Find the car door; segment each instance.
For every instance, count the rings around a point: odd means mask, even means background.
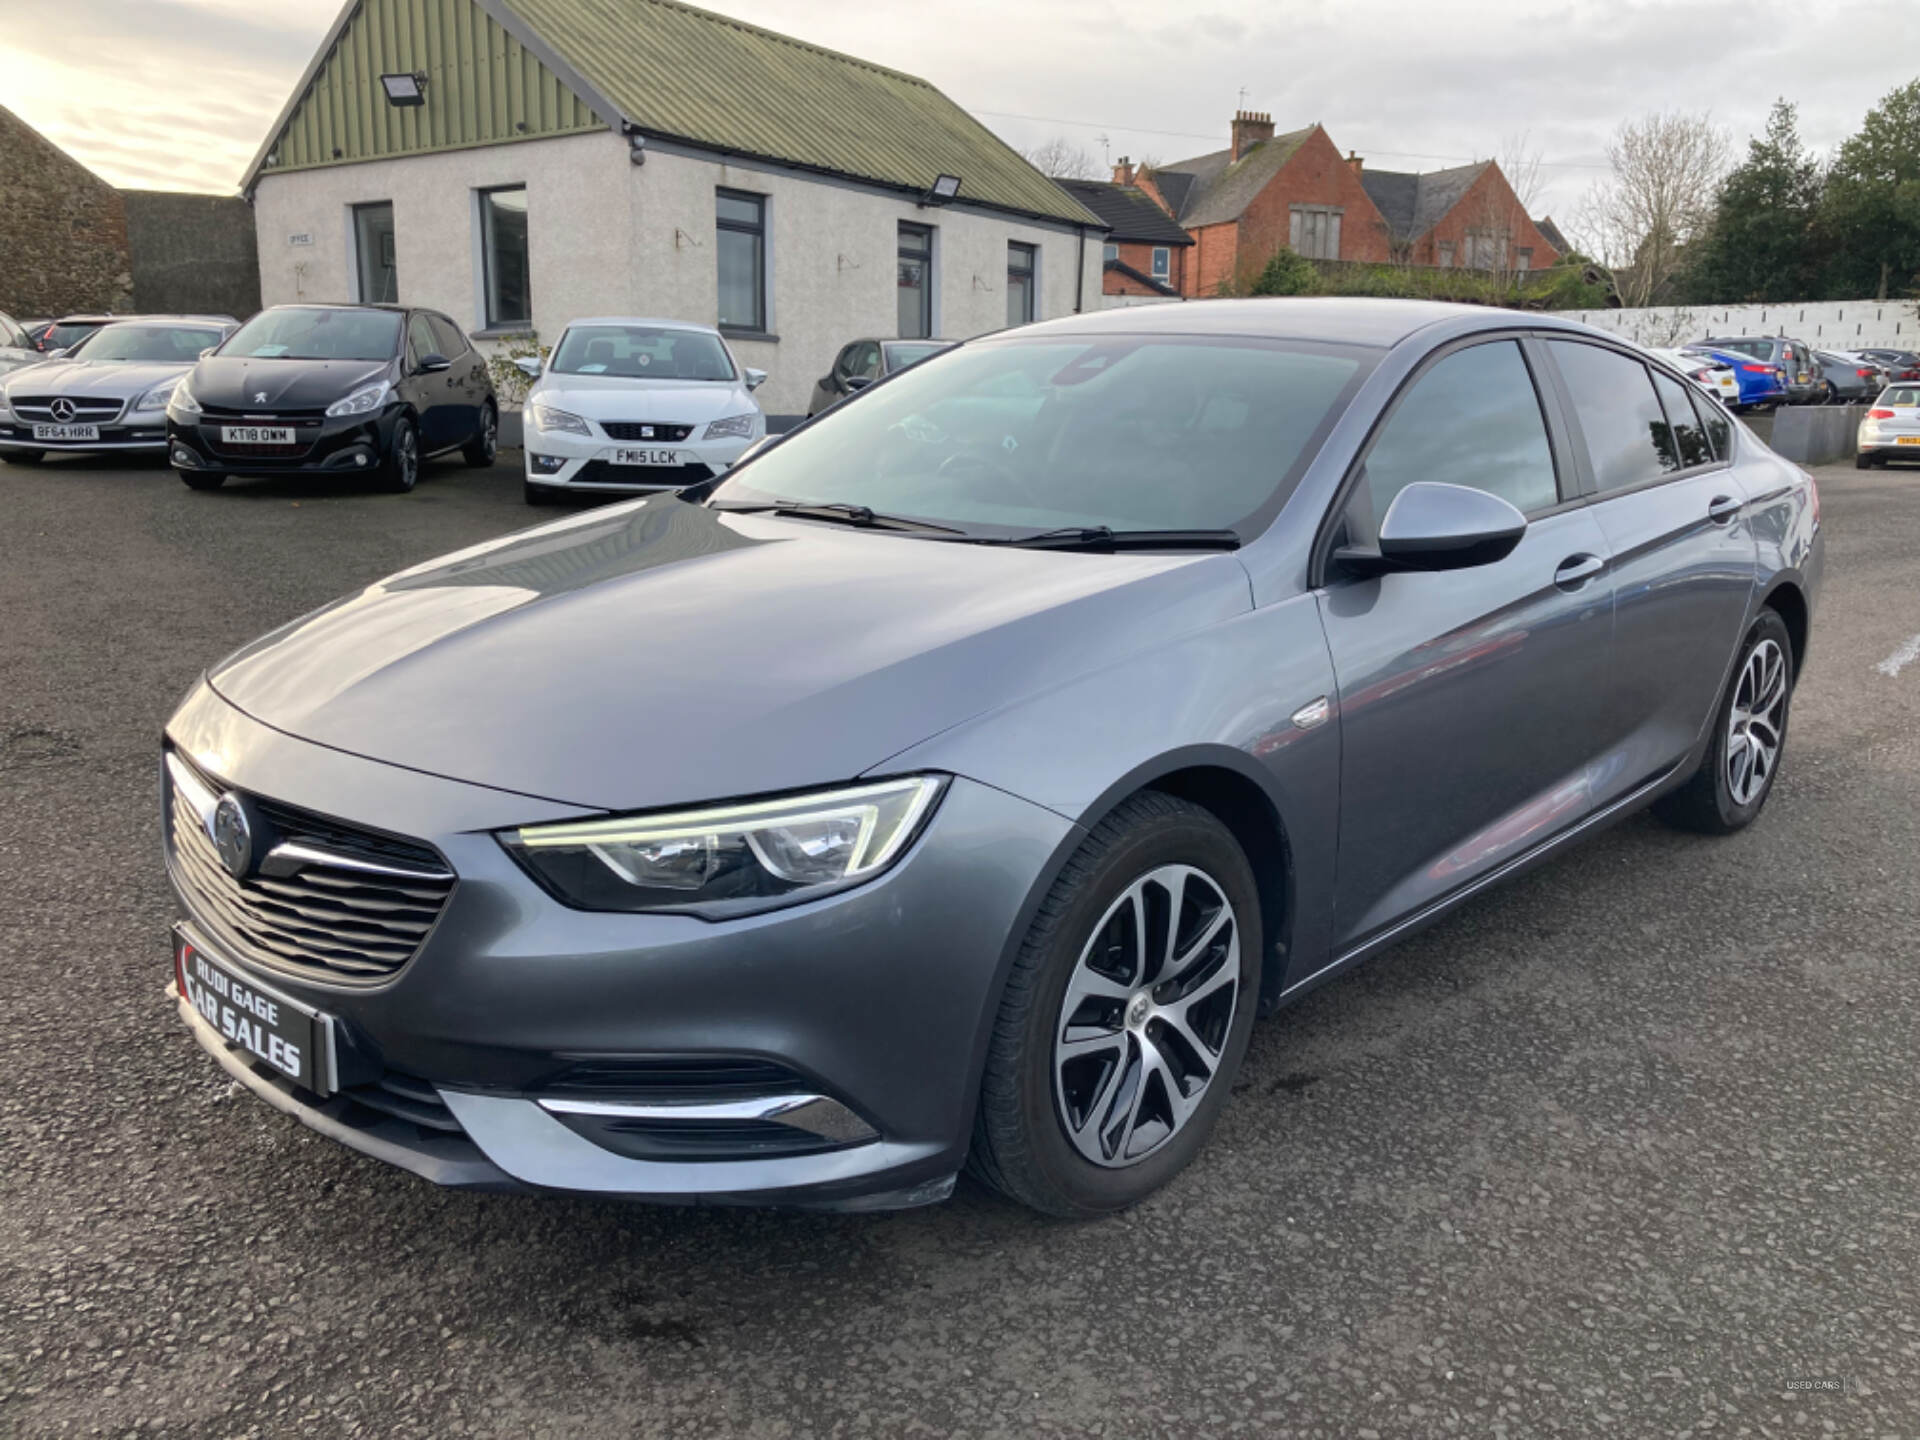
[[[1612,607],[1608,549],[1598,526],[1578,496],[1557,409],[1535,375],[1538,359],[1518,338],[1470,341],[1440,353],[1405,387],[1364,452],[1338,520],[1340,543],[1369,546],[1397,492],[1417,479],[1463,485],[1501,495],[1530,518],[1514,551],[1498,561],[1459,570],[1343,576],[1331,559],[1318,597],[1337,682],[1342,761],[1334,930],[1337,955],[1498,867],[1590,813],[1590,771],[1604,746],[1602,722],[1611,669]]]
[[[429,373],[421,369],[426,357],[439,354],[439,343],[425,312],[414,312],[409,317],[407,333],[407,367],[413,399],[419,418],[422,454],[430,454],[460,441],[458,382],[451,369]]]
[[[460,328],[448,316],[431,311],[428,317],[441,353],[452,363],[449,373],[452,391],[458,396],[458,409],[454,434],[456,442],[463,442],[479,432],[481,408],[491,392],[484,362]]]
[[[1639,785],[1686,757],[1714,710],[1758,581],[1758,552],[1745,489],[1729,460],[1733,427],[1722,419],[1695,410],[1685,385],[1622,350],[1587,340],[1551,339],[1544,347],[1566,400],[1584,492],[1592,496],[1591,510],[1614,556],[1616,685],[1610,700],[1611,754],[1595,800],[1602,803]]]

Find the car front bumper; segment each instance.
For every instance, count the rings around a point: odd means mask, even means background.
[[[699,439],[705,426],[695,426],[692,435],[685,441],[619,440],[537,428],[530,420],[524,433],[525,482],[557,492],[570,491],[630,495],[675,490],[707,480],[728,470],[764,433],[714,440]],[[616,451],[667,450],[675,453],[676,465],[616,465]]]
[[[169,414],[166,423],[166,442],[170,461],[176,469],[240,476],[288,474],[366,474],[376,469],[384,457],[400,407],[391,406],[376,414],[346,417],[303,414],[266,418],[208,415],[187,422]],[[292,446],[233,445],[226,442],[220,433],[225,426],[289,426],[296,434]]]
[[[966,1155],[982,1057],[1006,968],[1042,877],[1073,828],[1057,814],[958,777],[912,850],[876,881],[820,900],[734,921],[576,911],[553,901],[508,855],[493,830],[592,812],[382,765],[292,738],[245,717],[202,684],[168,725],[171,745],[234,790],[434,845],[458,879],[422,947],[392,975],[372,984],[342,982],[272,964],[193,894],[170,843],[169,868],[190,932],[211,954],[333,1018],[339,1053],[336,1094],[304,1092],[229,1048],[188,1007],[181,1012],[198,1039],[255,1094],[341,1142],[442,1183],[613,1194],[669,1202],[775,1203],[876,1209],[943,1199]]]

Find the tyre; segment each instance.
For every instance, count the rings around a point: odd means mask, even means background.
[[[417,431],[410,417],[402,416],[395,421],[387,454],[378,470],[378,478],[381,488],[398,493],[412,492],[418,482],[420,461]]]
[[[1095,827],[1054,883],[1021,946],[1000,1004],[985,1064],[969,1169],[1012,1199],[1052,1215],[1088,1219],[1129,1207],[1172,1180],[1200,1150],[1227,1099],[1253,1025],[1263,951],[1257,887],[1246,857],[1228,829],[1210,811],[1151,790],[1129,799]]]
[[[530,482],[523,482],[523,496],[525,503],[531,506],[551,506],[559,503],[561,497],[555,493],[554,487],[536,485]]]
[[[1872,456],[1864,452],[1856,454],[1855,467],[1860,470],[1868,470],[1873,468],[1874,461]]]
[[[1774,610],[1763,610],[1749,630],[1715,717],[1713,733],[1700,767],[1685,784],[1656,803],[1656,814],[1675,827],[1705,834],[1731,834],[1756,819],[1772,789],[1783,756],[1791,698],[1795,679],[1792,645],[1785,623]]]
[[[212,491],[222,487],[227,477],[223,474],[191,470],[176,470],[176,474],[188,488],[198,491]]]
[[[9,450],[0,453],[0,459],[9,464],[27,466],[39,465],[45,459],[45,452],[28,450]]]
[[[482,408],[480,432],[463,449],[462,453],[466,464],[474,468],[485,468],[493,465],[497,452],[498,440],[498,414],[494,403],[488,400]]]

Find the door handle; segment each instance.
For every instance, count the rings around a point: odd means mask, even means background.
[[[1605,569],[1606,562],[1595,555],[1583,553],[1571,556],[1562,561],[1554,575],[1554,584],[1559,588],[1569,591],[1578,590]]]
[[[1709,519],[1716,524],[1723,525],[1731,523],[1741,512],[1743,505],[1739,499],[1726,496],[1715,497],[1710,505],[1708,512]]]

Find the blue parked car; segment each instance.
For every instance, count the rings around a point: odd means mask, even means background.
[[[1789,401],[1786,374],[1778,367],[1741,352],[1719,349],[1705,344],[1682,347],[1685,354],[1707,357],[1732,367],[1739,386],[1740,399],[1733,408],[1743,411],[1774,408]]]

